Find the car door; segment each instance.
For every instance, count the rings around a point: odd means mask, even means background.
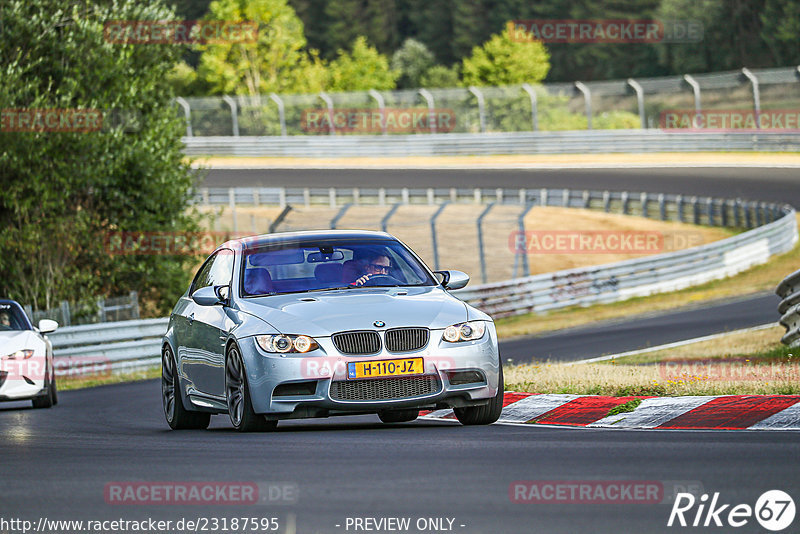
[[[224,397],[224,343],[228,331],[233,325],[222,305],[202,306],[191,300],[191,293],[205,287],[231,284],[234,259],[233,250],[223,249],[214,254],[199,271],[192,285],[187,305],[184,311],[186,320],[185,355],[182,362],[184,373],[193,384],[196,391],[203,394],[218,397]]]

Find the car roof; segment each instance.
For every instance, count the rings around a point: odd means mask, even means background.
[[[294,243],[299,244],[331,239],[346,241],[369,240],[379,240],[396,241],[395,237],[385,232],[361,230],[318,230],[314,231],[301,231],[266,234],[231,240],[223,244],[218,248],[234,248],[249,249],[258,248],[269,245]]]

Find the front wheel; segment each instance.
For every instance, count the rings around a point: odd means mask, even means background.
[[[231,346],[227,352],[225,377],[226,391],[226,399],[230,420],[235,429],[242,432],[265,431],[275,429],[278,421],[269,421],[262,415],[256,414],[253,409],[243,360],[237,346]]]
[[[170,348],[168,346],[163,349],[162,356],[162,404],[166,420],[171,428],[175,430],[182,429],[206,429],[210,422],[210,413],[189,411],[184,408],[180,395],[175,359]]]
[[[499,418],[503,407],[504,389],[504,379],[503,375],[502,364],[500,365],[497,394],[485,405],[473,407],[454,408],[454,412],[459,422],[463,425],[485,425],[495,423]]]
[[[57,395],[55,390],[56,386],[54,373],[49,370],[46,374],[44,387],[42,394],[32,399],[32,406],[36,409],[49,408],[53,406],[57,403]]]

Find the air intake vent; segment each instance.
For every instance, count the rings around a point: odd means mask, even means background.
[[[378,333],[373,331],[354,331],[350,332],[344,332],[333,334],[332,339],[335,346],[341,353],[348,354],[359,355],[374,354],[380,351],[381,347],[381,342]]]
[[[434,394],[438,392],[440,388],[439,379],[434,375],[423,375],[425,376],[341,381],[336,381],[331,383],[330,395],[332,399],[346,401],[394,400]]]
[[[421,349],[427,345],[429,338],[429,330],[426,328],[400,328],[387,330],[385,334],[385,342],[387,350],[391,352],[404,352],[415,351]]]

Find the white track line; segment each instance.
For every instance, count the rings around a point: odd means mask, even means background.
[[[565,362],[565,366],[606,361],[623,357],[649,353],[672,348],[698,343],[704,341],[716,339],[730,335],[735,334],[751,332],[762,330],[778,326],[778,323],[769,323],[758,326],[699,337],[647,348],[630,351],[570,362]]]

